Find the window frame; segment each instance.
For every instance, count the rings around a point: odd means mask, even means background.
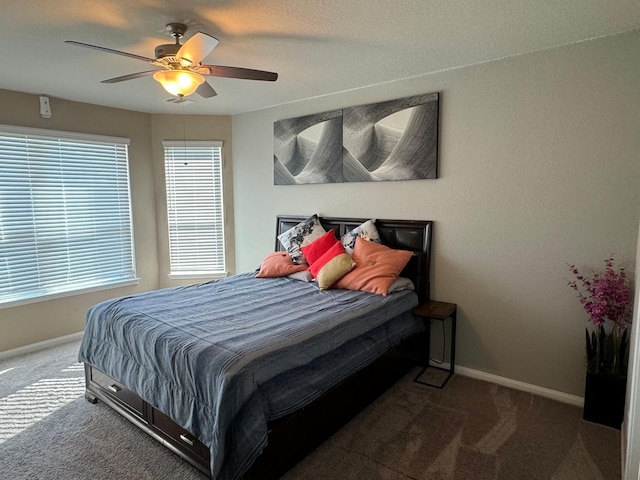
[[[164,173],[167,229],[168,263],[168,270],[167,277],[174,280],[187,279],[218,279],[228,276],[227,239],[226,240],[227,230],[225,207],[224,142],[216,140],[184,140],[178,141],[166,140],[162,142],[163,148]],[[180,271],[180,263],[173,254],[175,250],[172,243],[172,201],[170,197],[172,180],[171,175],[168,171],[168,159],[167,155],[169,150],[175,157],[175,153],[182,151],[187,158],[189,148],[198,149],[217,149],[219,154],[219,163],[212,166],[211,182],[209,185],[212,189],[210,195],[219,199],[218,211],[218,221],[221,231],[216,237],[216,245],[212,249],[213,254],[221,258],[223,264],[221,269],[185,270]],[[219,174],[219,192],[216,191],[216,169]],[[211,222],[217,222],[213,218]],[[212,157],[215,156],[212,151]]]
[[[124,158],[126,174],[125,182],[117,184],[117,188],[122,189],[126,181],[126,198],[128,202],[126,214],[117,216],[119,220],[128,220],[129,226],[127,233],[129,249],[120,249],[125,252],[130,260],[130,269],[123,269],[121,278],[109,280],[105,279],[104,283],[83,287],[73,286],[73,277],[66,285],[62,282],[53,286],[45,287],[39,289],[35,287],[29,292],[24,292],[12,299],[0,300],[0,309],[41,302],[49,300],[137,284],[141,281],[137,276],[133,222],[131,188],[130,165],[128,149],[130,142],[128,138],[73,132],[8,125],[0,124],[0,137],[23,137],[27,143],[31,137],[30,147],[40,142],[52,142],[50,151],[44,157],[50,157],[56,151],[54,146],[56,141],[60,144],[77,142],[81,144],[84,142],[89,150],[88,144],[111,145],[118,148],[124,147]],[[52,177],[50,186],[63,185],[63,190],[68,184],[56,177]],[[121,153],[114,153],[112,160],[117,163],[123,161]],[[117,178],[117,170],[123,168],[116,163],[111,173]],[[27,204],[26,209],[32,211],[37,205],[34,201]],[[32,182],[34,177],[25,174],[24,181]],[[46,168],[50,168],[55,162],[48,163],[45,161]],[[35,160],[32,156],[29,160],[30,167]],[[6,180],[0,179],[0,184],[9,184]],[[68,241],[64,245],[73,246],[73,241]],[[46,289],[54,290],[45,294]],[[10,156],[10,153],[3,153],[2,155]],[[68,214],[66,210],[60,217]],[[96,210],[91,210],[92,216]],[[83,279],[76,278],[76,282]],[[64,233],[69,234],[67,229]]]

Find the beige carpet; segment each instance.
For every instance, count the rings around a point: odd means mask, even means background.
[[[515,480],[538,479],[561,480],[620,479],[620,431],[582,421],[581,409],[525,393],[456,375],[442,391],[414,383],[408,375],[286,475],[285,480],[333,480],[420,479],[439,480],[488,479]],[[78,341],[47,350],[0,361],[0,479],[160,479],[203,480],[204,476],[102,404],[92,405],[83,399],[82,367],[75,361]]]

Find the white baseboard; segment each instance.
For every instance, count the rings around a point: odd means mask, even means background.
[[[63,344],[72,341],[79,340],[82,338],[84,331],[75,333],[43,341],[17,348],[0,352],[0,360],[3,360],[7,358],[37,351],[47,348]]]
[[[455,366],[455,373],[465,376],[486,381],[507,387],[541,396],[565,403],[581,407],[584,405],[584,398],[577,396],[554,390],[519,381],[461,366]],[[438,365],[444,368],[448,368],[448,365]]]

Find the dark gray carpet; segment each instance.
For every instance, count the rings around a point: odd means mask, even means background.
[[[620,479],[620,431],[582,421],[581,409],[533,395],[456,375],[442,391],[413,383],[410,374],[287,474],[285,480],[319,479],[325,480],[468,480],[542,480]],[[0,362],[0,479],[164,479],[201,480],[207,478],[103,404],[91,405],[84,398],[83,370],[76,360],[78,341]]]

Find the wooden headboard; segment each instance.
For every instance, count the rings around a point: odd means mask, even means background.
[[[430,299],[430,269],[432,221],[394,220],[385,220],[377,219],[375,223],[383,244],[391,248],[411,251],[415,254],[403,271],[401,275],[409,278],[413,281],[421,303]],[[328,217],[318,217],[325,230],[333,229],[337,238],[341,238],[344,234],[370,219]],[[276,237],[309,217],[292,215],[277,215],[276,230],[275,250],[283,250],[282,246]]]

